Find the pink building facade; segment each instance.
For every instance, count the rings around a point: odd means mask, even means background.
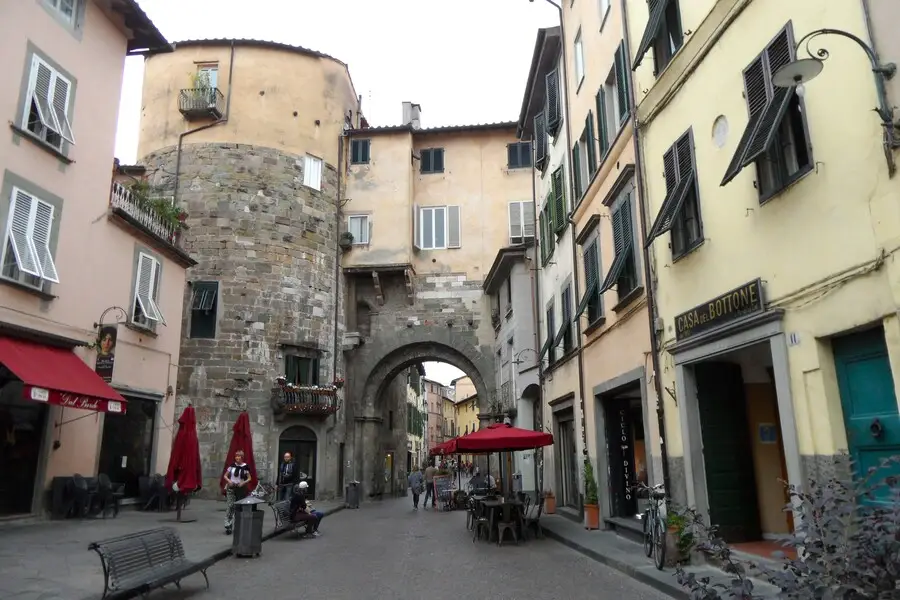
[[[126,496],[137,496],[142,479],[167,469],[175,417],[173,389],[176,378],[186,269],[194,263],[179,247],[179,227],[172,215],[128,189],[132,176],[114,166],[114,146],[125,55],[170,50],[168,43],[133,0],[19,0],[0,3],[0,72],[0,110],[9,129],[0,140],[0,461],[7,465],[0,486],[0,518],[39,514],[63,506],[67,484],[78,473],[92,486],[106,477],[125,486]]]

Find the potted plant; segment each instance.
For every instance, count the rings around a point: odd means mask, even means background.
[[[682,514],[676,512],[672,512],[667,515],[666,554],[668,566],[673,566],[689,562],[690,556],[690,552],[694,544],[694,537],[690,527],[688,519]]]
[[[556,501],[555,496],[552,490],[548,490],[544,492],[544,513],[549,514],[555,514],[556,508]]]
[[[585,501],[584,510],[585,528],[589,530],[599,529],[599,516],[598,493],[597,485],[590,460],[586,459],[584,462],[583,472],[585,484]]]
[[[341,234],[338,242],[339,246],[345,251],[349,250],[352,246],[354,239],[353,233],[346,231]]]
[[[342,377],[338,377],[334,379],[333,385],[335,388],[340,389],[344,386],[345,381]]]

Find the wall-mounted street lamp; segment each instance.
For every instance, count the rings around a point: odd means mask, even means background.
[[[893,109],[888,102],[885,82],[896,74],[897,66],[893,63],[880,64],[874,50],[861,39],[852,33],[836,29],[822,28],[808,33],[795,44],[797,51],[804,42],[808,57],[796,60],[779,69],[773,76],[773,84],[778,87],[787,88],[795,87],[798,95],[803,98],[805,91],[804,84],[818,76],[823,69],[825,60],[829,59],[829,50],[822,48],[812,51],[808,45],[814,38],[825,35],[837,35],[854,41],[866,54],[869,59],[874,76],[879,105],[874,110],[880,117],[883,130],[883,145],[889,171],[889,176],[893,177],[896,167],[892,151],[898,147],[896,135],[898,125],[894,122]]]
[[[524,353],[530,352],[534,353],[537,359],[538,353],[534,349],[530,348],[525,348],[513,356],[512,364],[518,365],[527,361],[521,358]]]

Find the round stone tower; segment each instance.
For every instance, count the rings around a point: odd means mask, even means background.
[[[174,52],[146,59],[138,155],[148,171],[152,188],[172,197],[186,211],[185,248],[199,263],[188,272],[177,394],[177,415],[190,402],[197,411],[205,492],[215,497],[235,421],[242,410],[249,411],[256,465],[262,480],[273,480],[282,453],[292,451],[299,469],[308,475],[316,497],[332,497],[338,490],[344,429],[341,422],[340,391],[314,389],[331,385],[341,374],[341,296],[337,269],[342,155],[340,141],[343,130],[357,123],[358,101],[346,64],[326,55],[294,46],[247,40],[201,40],[176,43]]]

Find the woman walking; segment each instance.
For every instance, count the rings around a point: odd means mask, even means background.
[[[414,465],[413,472],[409,473],[408,480],[409,485],[413,498],[414,510],[418,509],[420,495],[424,486],[424,479],[418,465]]]

